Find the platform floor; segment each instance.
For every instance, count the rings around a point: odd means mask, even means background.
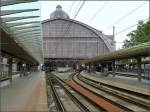
[[[33,73],[30,75],[26,77],[21,77],[23,78],[17,77],[13,78],[13,79],[12,83],[6,86],[0,88],[0,96],[1,94],[0,103],[1,107],[0,110],[2,112],[7,112],[11,111],[16,112],[20,112],[25,111],[23,112],[33,111],[37,111],[48,112],[47,101],[46,89],[45,76],[43,72],[39,73]]]
[[[81,72],[81,75],[90,79],[94,80],[110,85],[120,88],[122,88],[136,92],[148,95],[150,95],[150,81],[146,80],[142,80],[140,83],[137,79],[133,78],[120,76],[114,76],[116,77],[110,76],[112,75],[105,77],[107,76],[103,76],[99,74],[92,73],[88,73],[84,71],[85,72]]]
[[[136,78],[138,78],[138,74],[137,73],[129,72],[114,72],[118,75],[119,74],[123,76],[128,76]],[[142,75],[142,80],[144,80],[150,78],[149,74],[143,74],[142,72],[141,77]],[[146,79],[143,79],[144,78]]]

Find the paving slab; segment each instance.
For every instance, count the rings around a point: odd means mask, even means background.
[[[7,112],[12,111],[19,112],[26,111],[24,112],[33,111],[44,111],[42,112],[48,111],[47,102],[46,89],[45,76],[43,72],[39,72],[37,73],[33,73],[30,75],[26,77],[17,77],[13,79],[12,83],[6,86],[0,88],[0,97],[1,95],[0,102],[1,106],[0,111],[3,112]]]

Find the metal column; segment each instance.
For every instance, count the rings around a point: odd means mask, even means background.
[[[141,81],[141,77],[142,79],[141,74],[141,57],[139,57],[137,58],[138,70],[138,80]]]
[[[10,82],[12,82],[12,67],[13,59],[11,58],[8,59],[9,67],[8,74]]]
[[[115,60],[113,60],[112,63],[112,73],[115,78]]]

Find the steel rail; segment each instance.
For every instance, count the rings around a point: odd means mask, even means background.
[[[131,102],[135,104],[137,104],[147,109],[149,108],[149,104],[140,100],[134,98],[120,93],[115,91],[116,90],[109,89],[107,86],[107,88],[103,85],[105,87],[100,87],[100,85],[96,84],[96,83],[86,79],[84,79],[80,77],[78,77],[78,79],[86,83],[87,84],[91,85],[93,87],[108,93],[112,95],[120,98],[125,100],[129,102]]]
[[[53,93],[53,95],[52,93],[56,106],[58,112],[66,112],[66,111],[58,95],[58,94],[53,86],[53,84],[51,80],[52,77],[48,77],[49,80],[48,80]]]
[[[99,85],[99,83],[96,83],[96,82],[89,79],[87,79],[79,75],[77,75],[77,78],[81,81],[95,88],[107,93],[116,97],[122,99],[126,101],[137,105],[143,108],[148,109],[149,109],[149,106],[150,104],[141,100],[131,97],[131,96],[120,93],[118,91],[112,90],[115,88],[111,89],[109,89],[111,88],[104,85],[103,84]]]
[[[99,106],[104,109],[106,110],[104,111],[113,112],[123,112],[126,110],[124,109],[123,109],[120,107],[113,104],[102,97],[101,97],[97,94],[91,91],[87,88],[86,88],[81,85],[77,83],[72,79],[73,80],[66,80],[65,83],[67,84],[76,91],[83,95],[84,96],[92,102],[98,106]]]
[[[71,99],[79,108],[82,112],[92,112],[83,104],[70,92],[64,85],[65,84],[66,85],[64,81],[57,77],[57,79],[55,76],[55,79],[63,89],[64,89]]]

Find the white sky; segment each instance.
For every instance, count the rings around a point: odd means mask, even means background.
[[[124,29],[137,23],[139,19],[140,20],[144,20],[148,18],[149,16],[149,2],[147,1],[108,1],[104,8],[100,11],[94,19],[89,23],[87,22],[91,19],[91,18],[97,11],[97,10],[101,8],[101,6],[107,1],[86,1],[83,7],[76,18],[76,20],[84,23],[88,23],[88,25],[89,25],[101,31],[107,35],[111,35],[113,33],[112,31],[112,27],[106,30],[103,29],[105,29],[109,26],[111,25],[130,12],[140,5],[144,3],[146,3],[144,5],[128,16],[120,22],[115,25],[115,33],[116,33],[123,30]],[[74,17],[76,9],[79,3],[81,6],[82,1],[75,1],[71,11],[69,12],[71,6],[73,2],[74,1],[41,1],[41,18],[42,20],[49,19],[49,15],[55,10],[57,5],[61,5],[64,11],[72,18]],[[126,35],[133,30],[136,29],[136,26],[132,28],[115,36],[116,44],[116,48],[118,49],[122,47],[122,41],[128,37]]]

